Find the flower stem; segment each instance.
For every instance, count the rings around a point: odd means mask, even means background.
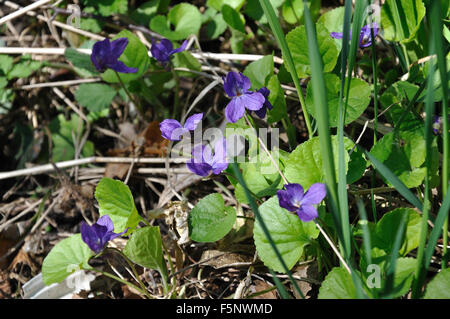
[[[175,271],[171,257],[167,248],[163,240],[161,240],[162,246],[163,249],[167,257],[169,264],[170,269],[173,275],[175,272]],[[172,286],[176,288],[177,282],[176,276],[172,276]],[[166,284],[167,285],[168,285],[167,281]]]
[[[118,79],[121,86],[124,90],[131,102],[132,101],[134,103],[141,117],[143,118],[143,112],[142,107],[139,101],[139,100],[134,99],[126,87],[123,81],[119,75],[117,71],[114,71]]]
[[[339,252],[334,244],[316,220],[313,220],[315,224],[324,237],[331,247],[341,262],[349,273],[351,274],[351,271],[349,267]]]
[[[132,270],[133,274],[134,274],[135,278],[144,292],[147,297],[151,298],[151,297],[147,291],[147,290],[144,284],[140,279],[135,267],[134,267],[133,263],[123,252],[116,248],[109,247],[106,249],[111,250],[117,252],[126,261]]]
[[[121,283],[125,284],[134,289],[138,291],[147,297],[151,299],[153,299],[153,297],[145,290],[143,290],[135,285],[114,275],[104,271],[95,268],[91,268],[95,271],[99,273],[115,280]]]
[[[172,118],[176,118],[177,116],[179,105],[179,92],[180,88],[179,81],[179,77],[172,64],[171,69],[171,71],[174,79],[175,81],[175,92],[173,106],[173,111]]]
[[[272,163],[276,169],[277,169],[285,184],[289,184],[287,180],[282,172],[280,168],[276,163],[270,152],[268,150],[265,144],[259,136],[257,136],[259,143],[263,149],[269,157]],[[252,128],[254,128],[248,118],[244,113],[244,117],[248,125]]]

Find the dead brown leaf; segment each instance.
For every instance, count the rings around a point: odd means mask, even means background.
[[[207,250],[202,253],[200,262],[204,266],[210,266],[216,269],[224,268],[237,267],[249,267],[252,263],[253,257],[246,255],[238,253],[230,252],[224,252],[217,250]]]
[[[253,285],[249,288],[253,295],[254,294],[273,288],[274,287],[261,280],[257,279],[253,281]],[[254,299],[277,299],[277,295],[276,290],[275,288],[274,290],[268,291],[260,295],[251,298]]]
[[[104,177],[113,178],[117,178],[121,180],[123,180],[125,177],[130,167],[130,164],[122,163],[108,163],[105,170]]]
[[[295,277],[305,278],[305,280],[296,280],[299,287],[306,299],[311,298],[311,294],[313,290],[314,286],[313,282],[318,281],[319,277],[316,261],[308,264],[298,266],[292,270]],[[295,297],[298,299],[301,299],[301,297],[295,289],[293,289]]]

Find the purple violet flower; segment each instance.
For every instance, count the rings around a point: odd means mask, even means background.
[[[371,46],[372,42],[371,41],[371,28],[373,28],[374,38],[376,37],[379,31],[379,27],[377,23],[375,21],[374,23],[366,25],[361,28],[359,44],[359,48],[363,48]],[[331,32],[330,34],[332,38],[338,39],[342,39],[343,37],[343,33],[337,32]],[[350,35],[349,33],[350,40],[352,35],[352,30],[350,30]]]
[[[303,187],[299,184],[290,184],[284,185],[286,190],[278,190],[277,194],[280,206],[292,212],[296,212],[300,219],[305,222],[308,222],[318,217],[318,213],[316,208],[313,205],[321,202],[326,195],[326,189],[325,184],[319,183],[314,183],[305,194]]]
[[[166,119],[160,123],[160,129],[162,137],[171,141],[179,141],[184,133],[195,130],[197,126],[201,121],[203,117],[203,113],[198,113],[188,117],[183,127],[177,120],[173,119]]]
[[[264,96],[265,100],[265,101],[262,108],[259,110],[255,111],[256,115],[262,119],[265,117],[267,110],[271,110],[273,107],[271,103],[269,102],[268,97],[270,93],[270,90],[265,87],[261,87],[257,92],[261,93]]]
[[[433,131],[436,135],[440,133],[441,130],[442,118],[438,116],[434,116],[434,120],[432,126]]]
[[[93,251],[97,254],[103,250],[106,246],[107,242],[115,238],[124,234],[129,228],[125,229],[122,233],[114,233],[114,225],[112,221],[108,215],[103,215],[105,216],[100,217],[97,222],[90,226],[84,222],[82,222],[81,227],[81,235],[82,239],[89,247]]]
[[[231,100],[226,107],[225,114],[227,121],[234,123],[244,116],[246,108],[252,111],[257,111],[262,108],[266,100],[262,93],[249,91],[251,84],[249,78],[240,73],[233,72],[229,72],[224,79],[224,89],[226,93],[231,99]]]
[[[153,57],[158,61],[165,65],[170,61],[170,57],[174,54],[185,50],[188,43],[186,39],[179,48],[173,50],[173,46],[171,41],[167,39],[163,39],[158,43],[156,43],[153,39],[152,44],[152,45],[150,50]]]
[[[107,37],[105,40],[96,42],[93,47],[91,56],[91,60],[94,65],[99,72],[104,72],[108,68],[116,71],[122,73],[136,73],[139,69],[126,66],[123,62],[118,60],[118,59],[122,54],[128,44],[128,38],[120,38],[115,40],[111,42]]]
[[[220,174],[224,170],[228,167],[228,162],[226,158],[226,139],[224,138],[216,143],[214,149],[214,154],[213,156],[209,146],[201,145],[194,146],[192,154],[193,158],[192,158],[186,163],[189,170],[196,174],[200,176],[208,176],[212,173],[216,175]]]

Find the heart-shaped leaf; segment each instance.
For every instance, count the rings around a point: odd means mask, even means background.
[[[189,215],[189,231],[191,239],[198,242],[214,242],[222,238],[231,230],[236,219],[236,212],[234,208],[225,206],[223,197],[219,193],[214,193],[202,198],[191,211]]]
[[[450,299],[450,268],[448,268],[443,270],[435,276],[427,286],[425,294],[423,299]]]
[[[159,227],[155,226],[141,228],[136,230],[131,236],[123,250],[123,253],[135,263],[147,268],[160,270],[165,269],[164,261],[162,251],[162,241]]]
[[[231,27],[234,29],[243,33],[245,33],[245,20],[243,16],[238,12],[228,5],[224,4],[221,11],[223,16],[224,21]]]
[[[302,255],[304,247],[319,235],[319,231],[313,222],[306,223],[301,221],[297,215],[289,213],[286,209],[280,207],[277,196],[274,196],[262,204],[259,208],[260,215],[267,227],[271,236],[287,267],[290,269],[296,264]],[[266,237],[258,220],[254,224],[254,239],[259,258],[263,261],[266,266],[278,272],[285,272],[273,249]]]
[[[124,231],[128,227],[127,235],[133,232],[140,220],[142,219],[138,213],[129,187],[120,181],[109,178],[102,178],[96,187],[95,196],[99,204],[99,210],[100,216],[109,215],[114,224],[116,233]]]
[[[75,98],[79,104],[85,107],[92,112],[99,112],[109,107],[116,94],[117,93],[115,89],[108,85],[99,83],[85,83],[81,84],[75,92]]]
[[[308,52],[308,46],[309,46],[306,35],[306,30],[304,25],[302,25],[289,32],[286,36],[287,43],[292,55],[297,73],[300,78],[305,78],[311,74]],[[323,64],[323,72],[331,72],[335,67],[339,53],[338,48],[334,40],[330,35],[326,27],[319,23],[318,22],[316,25],[317,39],[320,45],[319,50]]]
[[[335,267],[328,273],[319,290],[318,299],[357,299],[356,290],[351,276],[346,269],[342,268]]]
[[[93,254],[89,247],[82,241],[80,234],[75,234],[68,238],[64,239],[54,246],[43,262],[42,267],[42,276],[43,282],[47,285],[54,283],[58,283],[64,280],[68,276],[74,272],[83,269],[87,270],[92,268],[88,264],[88,260]]]
[[[349,97],[345,115],[345,124],[349,124],[358,118],[362,114],[369,104],[371,99],[371,87],[364,81],[357,78],[352,78],[350,85]],[[333,74],[325,74],[324,79],[327,91],[327,98],[329,109],[329,118],[330,126],[335,128],[338,124],[339,118],[339,97],[341,81],[337,75]],[[307,109],[312,116],[316,118],[316,111],[314,106],[314,102],[312,86],[312,82],[308,82],[306,103]],[[345,102],[345,95],[343,99]]]
[[[299,145],[290,155],[286,163],[284,172],[285,176],[290,183],[299,183],[306,189],[314,183],[323,183],[324,181],[323,160],[320,149],[319,137],[314,137],[309,140]],[[347,173],[347,182],[350,183],[360,178],[364,171],[366,162],[362,156],[361,152],[354,153],[353,151],[351,159],[347,153],[345,154],[346,160],[346,172],[351,171],[351,173]],[[338,141],[337,136],[332,136],[332,145],[334,157],[336,173],[337,174],[338,164]],[[354,144],[350,139],[344,137],[344,146],[347,151],[351,150]]]
[[[161,15],[159,15],[153,18],[150,23],[150,28],[154,31],[171,40],[183,40],[192,34],[196,34],[200,29],[202,21],[202,17],[197,7],[188,3],[180,3],[172,8],[166,17]],[[174,26],[174,30],[172,31],[170,24]]]

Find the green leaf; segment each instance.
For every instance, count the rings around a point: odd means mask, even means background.
[[[95,83],[84,83],[86,84],[81,84],[75,92],[75,98],[77,102],[81,105],[85,107],[92,112],[99,112],[106,108],[110,108],[109,107],[116,94],[116,90],[110,86],[105,84]]]
[[[98,13],[99,13],[103,16],[107,17],[117,13],[120,14],[124,14],[127,12],[128,8],[128,1],[126,0],[87,0],[87,5],[96,6],[98,9]]]
[[[66,120],[63,114],[60,114],[51,121],[49,126],[51,134],[53,147],[52,150],[52,160],[56,162],[74,159],[75,149],[73,138],[73,134],[76,136],[83,133],[83,121],[76,114],[72,114],[70,120]],[[85,157],[90,157],[93,153],[93,142],[87,141],[83,147],[82,154]]]
[[[228,26],[224,19],[222,14],[218,13],[213,16],[206,26],[206,33],[209,39],[216,39],[226,30]]]
[[[159,2],[161,1],[157,0],[153,0],[144,3],[131,13],[130,17],[136,25],[137,24],[144,25],[148,25],[153,17],[157,14],[158,10]]]
[[[80,28],[84,30],[90,31],[96,33],[100,33],[102,29],[105,24],[105,22],[100,20],[101,19],[89,18],[85,18],[81,17],[80,22]],[[83,9],[83,13],[85,13],[98,14],[98,10],[94,7],[86,7]]]
[[[425,169],[424,165],[425,159],[425,141],[422,130],[416,130],[414,131],[400,131],[397,135],[393,132],[387,134],[372,147],[370,153],[386,166],[409,188],[420,186],[425,177]],[[437,148],[434,140],[432,149],[433,153],[432,156],[437,158]]]
[[[263,9],[260,4],[259,0],[248,0],[245,7],[245,14],[257,21],[258,21],[263,24],[267,24],[268,20],[264,13]],[[285,0],[269,0],[270,3],[274,9],[278,8],[283,4]],[[275,13],[278,15],[278,9]]]
[[[243,74],[249,78],[251,82],[251,89],[254,90],[260,89],[262,87],[266,86],[270,77],[273,75],[274,69],[273,55],[267,55],[260,59],[252,62],[245,68]]]
[[[72,64],[76,70],[81,76],[86,77],[91,77],[98,74],[98,72],[92,62],[89,55],[81,53],[76,50],[72,48],[67,48],[65,51],[65,56]]]
[[[12,103],[15,97],[15,94],[13,90],[11,89],[0,89],[0,114],[3,114],[8,113],[12,106]]]
[[[8,79],[7,81],[6,77],[0,76],[0,89],[1,89],[5,88],[8,84]]]
[[[369,104],[371,99],[371,89],[368,83],[358,78],[351,78],[350,89],[348,103],[345,116],[345,124],[349,124],[358,118],[362,114]],[[326,87],[328,105],[329,109],[329,115],[330,127],[335,127],[338,125],[339,115],[339,105],[340,81],[339,77],[334,74],[324,74],[324,78]],[[316,110],[314,106],[313,91],[311,82],[309,81],[307,89],[306,105],[309,113],[316,118]]]
[[[425,15],[425,6],[421,0],[386,0],[381,10],[381,27],[384,32],[385,40],[407,42],[412,40],[420,25],[420,23]]]
[[[327,29],[329,33],[333,32],[337,32],[341,33],[343,32],[344,18],[345,8],[344,6],[338,7],[329,11],[325,13],[319,18],[317,22],[324,25],[326,29]],[[333,38],[340,52],[342,45],[342,39],[336,39]]]
[[[289,32],[286,36],[287,43],[292,55],[297,73],[300,78],[304,78],[310,75],[311,72],[308,54],[308,42],[307,40],[305,26],[302,25]],[[317,39],[320,44],[319,51],[323,64],[323,73],[331,72],[335,67],[339,53],[338,48],[336,44],[326,28],[322,24],[318,23],[316,25]]]
[[[143,228],[137,229],[131,236],[123,250],[123,253],[131,260],[135,263],[140,265],[149,269],[155,269],[159,270],[164,269],[164,262],[162,251],[162,241],[159,226],[149,226]]]
[[[297,215],[290,213],[279,205],[277,196],[274,196],[260,206],[259,211],[262,218],[267,227],[274,242],[288,268],[291,269],[298,261],[302,255],[304,247],[319,236],[319,231],[313,222],[304,223],[300,220]],[[280,262],[277,258],[268,241],[261,227],[260,223],[256,221],[254,227],[254,238],[256,249],[260,258],[266,266],[278,272],[285,272]]]
[[[201,71],[201,64],[190,52],[186,51],[182,51],[174,55],[172,60],[175,68],[185,68],[196,71]],[[193,73],[189,72],[177,71],[177,72],[179,76],[188,77],[197,76]]]
[[[450,299],[450,268],[448,268],[443,270],[435,276],[427,286],[425,294],[423,299]]]
[[[160,15],[153,18],[150,23],[150,29],[171,40],[183,40],[192,34],[197,34],[201,26],[202,17],[196,6],[186,3],[180,3],[171,9],[167,17]],[[174,26],[174,30],[172,31],[170,24]]]
[[[416,259],[412,258],[398,258],[396,264],[394,279],[394,287],[393,291],[392,298],[397,298],[402,296],[406,294],[409,290],[411,286],[414,277],[414,273],[417,261]]]
[[[269,79],[268,84],[267,82],[267,87],[270,91],[268,98],[269,101],[273,106],[272,110],[268,111],[268,116],[267,120],[269,124],[275,123],[279,121],[284,118],[288,118],[286,100],[284,95],[284,91],[281,86],[281,84],[277,75],[272,75]]]
[[[299,145],[290,155],[286,163],[286,166],[284,172],[286,179],[291,183],[300,183],[306,190],[314,183],[324,183],[323,157],[320,150],[319,137],[314,137],[309,140]],[[350,151],[354,144],[349,138],[343,138],[346,151],[346,173],[351,166],[353,170],[360,172],[357,175],[364,171],[365,161],[362,157],[362,153],[359,152],[352,157],[352,161],[349,163],[350,158],[347,152]],[[337,153],[338,143],[337,136],[332,136],[332,145],[336,174],[338,168],[337,161],[338,151]],[[350,180],[352,181],[359,177],[352,175]],[[354,159],[356,162],[352,163]]]
[[[224,21],[231,27],[238,31],[245,33],[245,20],[243,16],[238,12],[228,5],[224,4],[222,7],[221,11],[223,16]]]
[[[245,2],[245,0],[207,0],[207,6],[211,7],[218,11],[221,11],[224,4],[225,4],[229,6],[233,9],[237,11],[239,11]]]
[[[282,10],[282,14],[284,19],[290,24],[296,24],[300,23],[303,17],[303,13],[304,9],[303,4],[303,0],[287,0],[283,2]]]
[[[234,208],[225,206],[223,197],[219,193],[214,193],[202,198],[191,211],[189,215],[189,230],[191,239],[198,242],[214,242],[224,237],[232,228],[236,219],[236,212]]]
[[[30,55],[23,55],[18,63],[14,64],[10,71],[7,74],[8,81],[14,78],[25,78],[29,76],[35,71],[42,67],[42,63],[39,61],[34,61],[32,60]]]
[[[395,123],[397,130],[414,130],[423,126],[423,121],[419,119],[411,112],[404,113],[407,103],[406,101],[411,101],[419,88],[419,87],[406,81],[398,81],[387,88],[380,98],[381,105],[386,109],[385,115],[390,123]],[[396,124],[403,115],[404,117],[400,124]]]
[[[304,9],[303,0],[286,0],[283,4],[282,9],[282,13],[283,17],[288,23],[293,24],[303,24],[304,22],[303,13]],[[314,19],[319,13],[321,6],[321,0],[312,0],[308,1],[308,6]]]
[[[414,206],[421,210],[424,208],[421,202],[405,185],[386,165],[381,162],[374,156],[370,152],[364,151],[365,154],[379,173],[393,185],[398,192]]]
[[[384,215],[377,224],[374,231],[373,242],[373,247],[377,247],[384,250],[387,254],[391,253],[396,234],[398,230],[403,214],[406,214],[406,230],[403,242],[399,252],[399,256],[405,256],[410,251],[418,247],[420,234],[420,225],[421,217],[414,209],[408,208],[398,208]]]
[[[243,172],[243,177],[246,183],[249,190],[259,198],[266,196],[271,196],[275,195],[277,190],[282,188],[283,182],[282,184],[281,178],[272,182],[269,178],[268,174],[263,174],[263,172],[266,172],[260,163],[243,163],[239,165]],[[236,199],[241,203],[249,204],[247,199],[243,188],[241,184],[235,185],[235,191]],[[274,167],[270,161],[269,165],[270,165],[269,169]]]
[[[82,241],[81,234],[75,234],[68,238],[64,239],[54,246],[50,252],[45,258],[42,265],[42,278],[44,283],[48,285],[61,282],[68,276],[74,272],[81,269],[87,270],[92,268],[88,264],[88,260],[93,254],[89,247]]]
[[[99,210],[100,216],[109,215],[114,224],[116,233],[124,231],[127,227],[129,228],[126,234],[132,233],[142,218],[139,215],[135,206],[134,200],[129,187],[120,181],[109,178],[102,178],[96,187],[95,196],[99,204]]]
[[[139,39],[139,38],[129,31],[127,30],[123,30],[115,36],[113,40],[124,37],[128,38],[129,42],[126,48],[120,57],[119,60],[125,63],[129,67],[138,68],[138,71],[135,73],[118,73],[123,82],[127,83],[128,82],[141,78],[143,74],[147,71],[150,61],[147,50],[145,46]],[[114,70],[108,69],[102,75],[103,80],[110,83],[118,83],[119,81]]]
[[[245,34],[241,32],[234,29],[230,29],[231,33],[230,43],[233,55],[234,54],[241,54],[245,51],[243,49],[245,38],[246,38]]]
[[[328,273],[319,290],[318,299],[356,299],[357,297],[356,292],[351,275],[343,268],[335,267]]]
[[[5,75],[6,75],[11,68],[12,68],[14,59],[8,55],[2,54],[0,56],[0,70],[4,76]]]

